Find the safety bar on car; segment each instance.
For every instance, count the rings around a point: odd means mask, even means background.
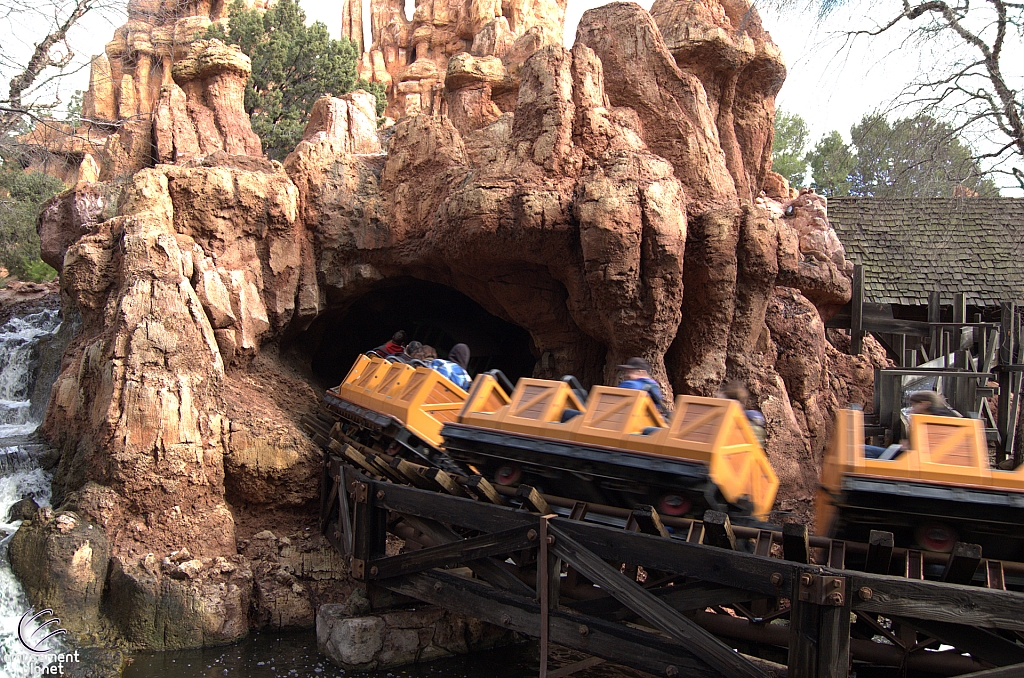
[[[564,375],[561,379],[561,381],[568,384],[574,393],[582,402],[586,402],[588,396],[588,392],[582,385],[574,375]]]
[[[502,371],[498,369],[493,369],[485,373],[495,378],[505,390],[507,394],[511,394],[514,390],[514,386],[512,383]]]

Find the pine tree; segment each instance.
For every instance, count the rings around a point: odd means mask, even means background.
[[[807,124],[801,116],[778,110],[775,116],[772,170],[786,178],[791,186],[798,187],[803,185],[806,172],[807,161],[805,157],[805,149],[809,132]]]
[[[318,22],[306,27],[306,15],[295,0],[280,0],[265,12],[246,9],[241,0],[235,0],[230,9],[227,33],[218,25],[211,27],[208,36],[239,46],[252,62],[252,73],[246,87],[244,105],[251,118],[253,130],[260,136],[266,153],[271,159],[283,160],[299,143],[313,103],[324,94],[339,96],[358,87],[372,91],[378,98],[378,115],[383,111],[384,88],[357,81],[356,68],[360,48],[347,39],[331,39],[325,24]]]

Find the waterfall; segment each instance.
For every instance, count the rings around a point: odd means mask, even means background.
[[[29,601],[10,568],[7,553],[8,543],[22,521],[7,522],[8,513],[13,503],[30,496],[41,506],[49,504],[51,475],[37,465],[36,456],[46,443],[34,435],[42,407],[33,407],[32,394],[48,394],[51,384],[38,384],[45,348],[52,344],[60,323],[57,309],[43,309],[10,318],[0,329],[0,678],[20,678],[38,674],[38,665],[30,662],[31,656],[21,648],[17,635],[19,621],[29,606]]]

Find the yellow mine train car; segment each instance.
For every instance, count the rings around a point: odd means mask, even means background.
[[[766,519],[778,487],[777,478],[738,404],[729,400],[678,396],[671,421],[665,422],[644,391],[595,386],[583,403],[566,382],[522,378],[509,395],[491,374],[478,375],[468,394],[431,369],[361,355],[338,388],[326,392],[327,405],[355,427],[354,433],[391,452],[410,451],[444,468],[461,466],[506,485],[528,484],[542,491],[588,501],[626,506],[649,503],[668,515],[701,515],[709,508],[728,512],[738,518]],[[567,409],[580,413],[567,418]]]
[[[821,535],[867,542],[871,530],[892,531],[898,546],[948,553],[957,541],[979,544],[988,558],[1024,561],[1024,467],[1011,471],[992,469],[981,420],[923,415],[910,415],[909,447],[890,460],[865,458],[863,411],[843,410],[838,414],[836,429],[822,464],[821,485],[816,499],[817,530]]]

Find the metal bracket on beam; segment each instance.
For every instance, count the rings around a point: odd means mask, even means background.
[[[798,595],[800,601],[825,606],[842,606],[846,599],[846,578],[837,576],[826,576],[803,573],[799,577]]]
[[[364,504],[369,503],[369,486],[367,483],[355,482],[354,493],[354,499],[356,503]]]
[[[365,561],[360,559],[353,558],[351,561],[350,570],[351,574],[354,579],[362,581],[365,580]]]

